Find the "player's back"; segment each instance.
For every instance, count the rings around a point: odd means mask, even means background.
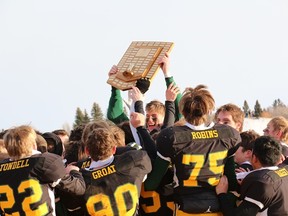
[[[150,159],[145,151],[141,150],[129,151],[120,155],[115,156],[113,161],[108,165],[91,170],[83,170],[82,173],[86,183],[86,194],[85,192],[86,207],[89,215],[133,215],[136,213],[137,209],[140,191],[142,182],[146,174],[150,172],[152,168]]]
[[[287,165],[274,170],[267,168],[263,168],[250,173],[245,177],[242,183],[240,199],[249,199],[262,204],[264,209],[266,209],[268,215],[287,215],[288,209],[288,165]]]
[[[5,160],[0,163],[0,213],[2,210],[2,214],[12,215],[53,215],[54,209],[54,194],[51,188],[48,184],[52,184],[62,178],[65,174],[65,169],[61,157],[57,155],[49,153],[43,153],[45,154],[40,154],[14,161]]]
[[[174,127],[165,129],[158,138],[157,142],[158,146],[158,150],[163,157],[170,157],[176,169],[176,174],[180,188],[186,187],[185,192],[190,188],[202,186],[215,186],[223,172],[225,159],[227,157],[228,151],[234,147],[240,140],[239,132],[238,132],[230,126],[217,124],[210,128],[203,130],[195,130],[185,126],[174,126]]]
[[[215,124],[214,126],[200,130],[193,129],[187,126],[176,126],[162,130],[157,139],[158,152],[164,157],[170,158],[175,170],[174,178],[175,182],[174,192],[175,202],[179,204],[184,212],[204,212],[210,210],[214,212],[220,211],[217,197],[214,189],[224,171],[225,160],[227,157],[229,150],[236,146],[240,139],[240,133],[231,127],[226,125]]]

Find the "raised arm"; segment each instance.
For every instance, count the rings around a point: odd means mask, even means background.
[[[123,101],[121,95],[121,91],[118,89],[112,86],[111,91],[111,96],[110,96],[108,108],[107,113],[107,118],[116,124],[129,120],[129,119],[125,113],[124,110],[123,105]],[[115,75],[118,71],[118,67],[115,65],[113,65],[108,74],[108,76]]]
[[[162,71],[164,75],[167,88],[169,88],[169,87],[172,82],[175,86],[176,84],[172,75],[171,76],[170,65],[170,61],[169,54],[167,53],[165,53],[164,57],[161,59],[160,59],[158,63],[161,68]],[[178,105],[181,98],[181,95],[180,90],[175,100],[174,99],[175,109],[175,122],[179,120],[182,116],[179,111],[179,109]]]
[[[163,124],[161,128],[162,129],[169,127],[174,125],[175,121],[175,104],[174,102],[180,92],[180,89],[173,83],[171,83],[166,90],[166,94],[165,109],[165,116]]]
[[[151,136],[145,127],[145,117],[142,113],[132,112],[130,116],[130,121],[133,127],[137,129],[137,130],[139,137],[140,135],[141,145],[145,151],[146,150],[151,160],[155,160],[155,159],[157,155],[157,151],[155,143]]]

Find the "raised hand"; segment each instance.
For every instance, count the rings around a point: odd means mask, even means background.
[[[175,100],[177,96],[180,92],[180,90],[178,86],[175,85],[177,84],[171,83],[166,90],[166,101],[175,101]]]
[[[108,73],[109,78],[110,76],[115,74],[119,71],[117,66],[115,65],[114,64]]]
[[[170,69],[170,60],[169,55],[170,54],[166,53],[165,54],[158,62],[158,63],[160,67],[163,72],[163,73],[166,78],[168,74]]]

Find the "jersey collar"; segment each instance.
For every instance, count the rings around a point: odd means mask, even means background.
[[[89,168],[87,168],[88,170],[99,169],[105,167],[109,165],[113,162],[114,158],[114,157],[112,154],[110,157],[104,160],[94,161],[92,160],[91,164],[90,164]]]

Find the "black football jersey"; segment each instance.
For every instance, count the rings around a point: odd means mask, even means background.
[[[53,215],[54,209],[54,194],[51,188],[54,182],[59,181],[65,174],[65,168],[61,157],[57,155],[49,153],[44,153],[31,156],[30,158],[26,158],[14,161],[4,161],[0,163],[0,211],[0,215],[22,215]]]
[[[223,173],[225,161],[229,151],[238,144],[241,140],[239,132],[227,125],[216,124],[212,127],[205,130],[194,130],[186,126],[175,126],[162,130],[157,139],[157,144],[158,152],[162,157],[170,159],[175,168],[175,174],[174,178],[176,185],[175,190],[176,194],[188,194],[195,190],[195,188],[202,187],[211,188],[217,185],[221,176]]]
[[[140,150],[135,151],[129,151],[120,155],[116,155],[112,163],[104,167],[91,170],[84,169],[82,172],[86,185],[86,191],[85,196],[86,204],[86,208],[89,215],[132,215],[136,214],[141,187],[142,182],[146,174],[150,172],[152,168],[150,159],[148,156],[146,151]]]
[[[172,216],[174,213],[174,204],[173,181],[173,169],[169,168],[166,173],[162,179],[161,183],[155,191],[145,191],[144,187],[144,183],[142,186],[140,195],[139,206],[139,211],[141,216],[160,216],[158,215]]]
[[[261,212],[267,211],[267,215],[271,216],[288,215],[288,166],[285,166],[275,170],[266,169],[262,169],[253,171],[246,176],[243,180],[241,186],[240,200],[245,200],[254,204],[258,206]]]

